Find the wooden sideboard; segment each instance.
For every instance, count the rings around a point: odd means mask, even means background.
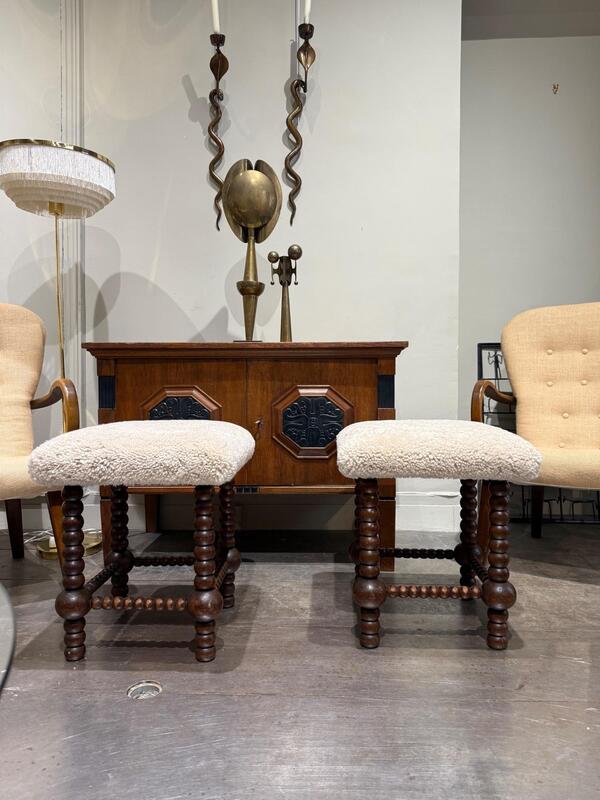
[[[344,426],[356,421],[395,418],[394,383],[396,357],[407,347],[407,342],[311,343],[86,343],[82,346],[97,359],[99,409],[97,422],[150,419],[218,419],[245,426],[256,438],[255,456],[237,477],[238,491],[262,493],[352,493],[353,484],[336,470],[335,436]],[[381,481],[382,547],[395,547],[395,481]],[[191,491],[192,487],[140,487],[132,490],[146,495],[146,529],[157,530],[157,505],[159,494]],[[110,546],[110,487],[101,487],[101,506],[105,553]],[[383,569],[393,569],[393,559],[386,559]]]

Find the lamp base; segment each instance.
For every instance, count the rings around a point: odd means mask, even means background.
[[[58,554],[55,540],[53,536],[49,536],[36,543],[38,555],[43,559],[47,560],[58,559]],[[89,531],[84,534],[84,555],[91,555],[98,552],[102,549],[102,535],[100,531]]]

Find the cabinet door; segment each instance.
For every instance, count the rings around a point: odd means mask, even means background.
[[[206,361],[195,359],[118,360],[115,379],[115,407],[114,420],[161,419],[215,419],[245,425],[245,362],[241,360]]]
[[[248,427],[252,432],[259,431],[255,454],[244,477],[248,484],[280,486],[342,486],[352,483],[338,472],[336,464],[335,436],[344,427],[352,422],[377,418],[377,362],[369,360],[340,360],[299,359],[253,361],[248,364]]]

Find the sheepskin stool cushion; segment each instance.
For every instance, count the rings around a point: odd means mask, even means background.
[[[65,659],[76,662],[85,656],[85,617],[90,609],[188,610],[195,622],[195,653],[197,661],[208,662],[215,658],[215,621],[221,610],[234,605],[235,574],[242,560],[235,541],[234,504],[234,477],[254,454],[254,438],[244,428],[227,422],[198,420],[168,420],[110,423],[66,433],[44,443],[32,452],[28,470],[33,479],[63,486],[64,549],[62,566],[64,587],[56,601],[56,610],[64,620]],[[128,544],[128,487],[192,486],[195,495],[194,555],[164,557],[134,556]],[[111,485],[111,550],[105,568],[87,582],[84,577],[82,501],[83,485]],[[167,566],[189,565],[194,567],[195,576],[192,591],[189,597],[129,596],[128,575],[134,566]],[[221,530],[217,543],[213,521],[213,489],[220,486],[219,497]],[[111,593],[101,596],[93,594],[110,578],[112,585]]]
[[[508,643],[508,610],[515,602],[516,592],[509,580],[508,538],[509,534],[509,482],[523,483],[534,480],[540,472],[541,453],[526,440],[502,429],[476,422],[445,420],[389,420],[356,423],[345,428],[337,437],[337,459],[340,473],[355,480],[356,506],[356,536],[350,553],[357,567],[352,594],[359,609],[360,644],[372,649],[379,645],[380,629],[380,607],[387,597],[461,599],[482,598],[488,609],[487,644],[491,649],[504,650]],[[380,547],[378,479],[417,478],[460,479],[460,544],[453,549],[385,549]],[[386,585],[380,578],[380,556],[393,556],[403,558],[446,558],[455,560],[460,566],[460,585]],[[482,482],[478,517],[478,480]]]

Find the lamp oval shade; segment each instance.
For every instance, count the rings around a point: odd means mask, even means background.
[[[62,218],[80,219],[92,216],[110,202],[115,196],[115,167],[106,157],[77,146],[46,140],[7,140],[0,143],[0,187],[19,208],[40,215],[49,215],[58,211]]]

